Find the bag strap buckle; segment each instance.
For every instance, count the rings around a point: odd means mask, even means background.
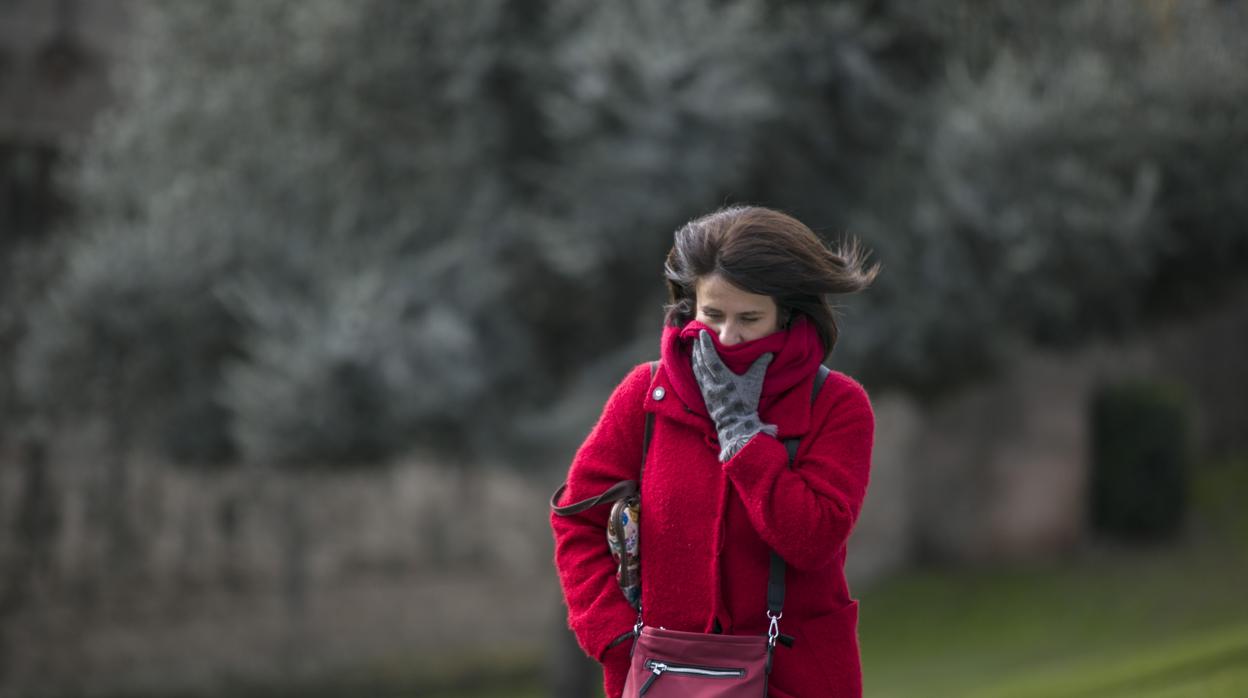
[[[768,646],[774,648],[776,642],[780,635],[779,628],[779,620],[783,617],[783,612],[773,614],[769,609],[766,614],[769,620],[768,639]]]

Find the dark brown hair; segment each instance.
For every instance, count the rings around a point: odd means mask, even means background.
[[[879,264],[865,267],[867,253],[856,240],[852,239],[830,250],[807,225],[782,212],[758,206],[730,206],[691,221],[675,231],[674,244],[666,257],[665,274],[669,295],[665,323],[680,327],[695,317],[696,283],[701,277],[716,274],[747,292],[770,296],[777,304],[782,322],[802,312],[814,323],[828,353],[833,350],[838,334],[834,311],[826,295],[857,292],[869,286],[879,272]]]

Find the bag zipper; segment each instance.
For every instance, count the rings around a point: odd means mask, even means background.
[[[639,695],[644,695],[661,675],[668,672],[703,678],[739,678],[745,676],[745,669],[713,667],[667,663],[652,659],[648,659],[643,665],[653,673],[640,688]]]

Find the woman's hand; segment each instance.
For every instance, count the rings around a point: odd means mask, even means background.
[[[726,366],[717,352],[712,337],[703,329],[693,347],[692,368],[709,413],[715,424],[721,449],[719,456],[720,462],[725,462],[738,452],[759,432],[776,435],[776,426],[762,423],[757,411],[766,370],[773,357],[771,352],[759,357],[745,374],[737,375]]]

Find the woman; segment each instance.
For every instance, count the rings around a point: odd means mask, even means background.
[[[833,370],[813,399],[816,374],[835,344],[838,332],[826,294],[856,292],[870,285],[879,267],[864,268],[864,255],[855,244],[837,252],[827,249],[809,228],[786,214],[760,207],[730,207],[690,222],[678,230],[665,267],[669,298],[657,372],[641,363],[615,388],[599,420],[574,457],[560,505],[593,497],[620,480],[638,479],[646,412],[655,415],[641,486],[641,593],[644,625],[694,632],[760,635],[768,633],[767,592],[772,550],[787,564],[785,601],[779,631],[794,640],[775,649],[768,695],[780,697],[860,696],[861,680],[857,634],[857,601],[850,596],[843,571],[847,539],[859,514],[868,482],[874,420],[868,397],[859,383]],[[639,616],[617,587],[614,563],[603,536],[608,506],[597,506],[574,516],[551,516],[556,544],[555,559],[569,612],[569,623],[583,649],[602,664],[607,698],[620,697],[630,662],[631,631]],[[784,440],[801,438],[791,466]]]

